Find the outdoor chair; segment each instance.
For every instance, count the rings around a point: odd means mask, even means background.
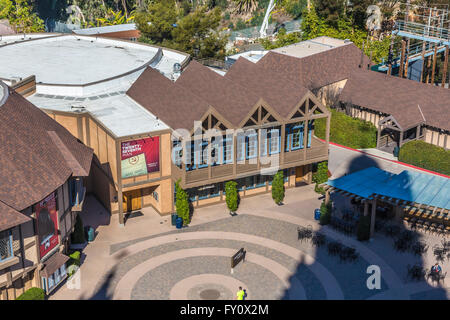
[[[416,255],[421,255],[427,251],[428,250],[428,246],[423,243],[419,242],[415,242],[411,247],[412,252]]]
[[[422,231],[423,227],[423,220],[419,219],[416,221],[416,228],[418,231]]]
[[[339,255],[342,249],[342,244],[340,242],[334,241],[329,243],[328,243],[327,247],[329,255]]]
[[[443,224],[439,224],[441,225],[438,225],[437,230],[437,234],[441,236],[444,235],[445,235],[445,226]]]
[[[445,257],[445,249],[441,247],[435,246],[433,248],[433,253],[437,261],[444,261]]]
[[[394,241],[394,246],[397,251],[404,252],[408,249],[408,244],[407,240],[403,239],[404,238],[399,238]]]
[[[415,233],[409,230],[407,230],[403,231],[400,235],[400,239],[401,238],[407,241],[408,242],[409,242],[415,239],[416,235]]]
[[[432,222],[429,229],[431,234],[436,234],[438,230],[437,228],[437,226],[438,228],[437,223],[433,222],[433,224]]]
[[[428,232],[431,224],[430,221],[425,221],[423,224],[423,230],[424,232]]]
[[[386,235],[392,237],[394,237],[399,234],[399,233],[401,229],[399,226],[395,225],[390,225],[386,227],[385,232]]]
[[[312,244],[318,247],[323,246],[326,242],[326,238],[324,234],[317,232],[313,235],[312,240]]]
[[[418,265],[410,266],[408,263],[407,267],[408,271],[408,278],[412,279],[413,280],[420,280],[424,278],[427,274],[427,271],[423,269],[420,265]]]

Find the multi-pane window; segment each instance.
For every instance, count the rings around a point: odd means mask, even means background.
[[[199,168],[203,168],[208,166],[209,157],[208,156],[208,141],[202,141],[201,144],[201,150],[199,156]]]
[[[247,159],[256,158],[257,156],[257,150],[258,140],[257,135],[256,133],[252,133],[246,137],[246,150],[247,152],[246,157]]]
[[[233,138],[232,136],[228,136],[224,139],[223,140],[223,153],[224,163],[232,163],[233,161]]]
[[[223,162],[223,158],[222,160],[223,154],[222,150],[221,141],[223,139],[214,137],[211,140],[211,164],[213,165],[222,164]]]
[[[182,148],[181,141],[173,141],[173,152],[172,150],[174,164],[180,168],[181,168],[182,164],[182,158],[183,152]]]
[[[237,161],[240,161],[244,160],[245,152],[245,136],[243,135],[238,135],[236,141],[237,141],[237,145],[236,152],[237,152],[236,157]]]
[[[259,143],[260,147],[260,156],[266,156],[267,154],[267,136],[268,134],[266,129],[262,129],[258,132],[260,132],[260,139]]]
[[[312,132],[314,129],[314,120],[310,120],[308,124],[308,136],[307,147],[310,148],[311,146]]]
[[[271,154],[275,154],[280,152],[280,138],[279,129],[273,129],[269,131],[269,135],[268,139],[269,143],[269,153]]]
[[[196,169],[196,162],[194,148],[194,143],[192,140],[189,144],[189,141],[186,145],[186,148],[187,154],[189,158],[185,160],[187,161],[186,166],[186,171],[190,171],[191,170]]]
[[[287,133],[286,138],[286,151],[290,151],[299,149],[303,148],[304,126],[303,122],[299,124],[293,125],[287,127],[286,130]]]
[[[12,244],[13,240],[12,238],[12,234],[10,230],[8,230],[0,232],[0,261],[3,261],[13,257],[13,249]]]

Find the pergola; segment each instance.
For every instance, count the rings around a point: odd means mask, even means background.
[[[378,124],[377,139],[377,148],[381,148],[381,140],[380,142],[382,130],[386,128],[394,132],[398,132],[398,141],[397,142],[399,149],[404,143],[404,133],[411,129],[415,127],[416,128],[416,132],[414,140],[420,138],[420,133],[421,133],[420,129],[424,122],[411,126],[407,128],[402,127],[394,117],[391,115],[380,120]],[[397,138],[393,138],[394,142]]]
[[[446,230],[450,230],[450,196],[450,180],[449,178],[405,170],[399,174],[395,174],[384,171],[375,167],[371,167],[333,180],[328,181],[322,185],[326,191],[325,201],[329,202],[331,192],[335,192],[342,195],[358,201],[364,204],[364,216],[368,216],[369,204],[372,204],[371,215],[371,225],[370,236],[372,237],[374,232],[377,202],[388,203],[394,207],[396,218],[400,219],[402,214],[406,214],[407,218],[413,216],[431,220],[436,223],[443,224],[446,228]]]

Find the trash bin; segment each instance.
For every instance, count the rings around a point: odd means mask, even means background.
[[[176,219],[178,218],[177,213],[172,213],[171,218],[171,222],[172,226],[175,226],[176,224]]]
[[[320,220],[321,213],[320,209],[315,209],[314,212],[314,216],[315,220]]]
[[[400,147],[396,146],[393,151],[393,153],[394,157],[398,157],[399,153],[399,148]]]
[[[177,217],[176,222],[176,227],[177,229],[181,229],[183,225],[183,219],[181,217]]]
[[[88,226],[84,229],[86,229],[86,237],[88,242],[90,242],[94,241],[95,234],[94,229],[90,226]]]

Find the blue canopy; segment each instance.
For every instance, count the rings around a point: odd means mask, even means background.
[[[356,195],[365,198],[375,195],[379,195],[430,206],[450,210],[450,179],[444,177],[406,170],[403,171],[399,174],[390,173],[375,167],[371,167],[333,180],[328,180],[325,184],[333,187]]]

